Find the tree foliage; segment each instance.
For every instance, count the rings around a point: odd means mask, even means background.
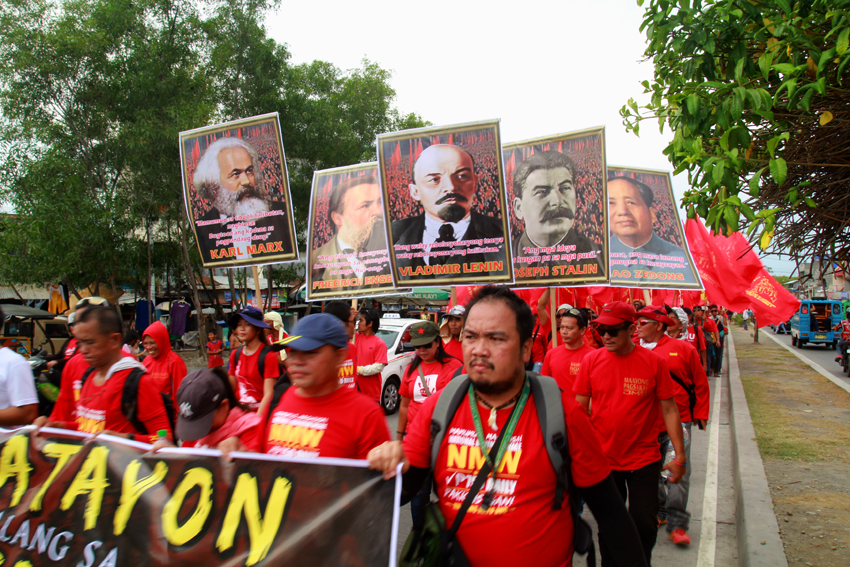
[[[850,140],[845,127],[850,119],[849,77],[850,2],[846,0],[684,0],[648,0],[642,27],[648,41],[646,55],[654,64],[654,79],[642,82],[651,102],[641,108],[632,98],[621,110],[626,127],[637,134],[644,119],[657,119],[662,132],[666,124],[675,135],[664,151],[677,173],[687,171],[691,187],[682,201],[690,217],[700,216],[717,232],[735,231],[742,227],[765,249],[773,242],[775,249],[792,253],[847,258],[846,227],[850,217],[850,197],[845,189],[850,178]]]
[[[425,125],[417,115],[402,116],[395,110],[389,72],[365,60],[361,68],[343,71],[326,62],[290,65],[287,47],[269,38],[262,23],[266,12],[278,4],[273,0],[215,0],[201,4],[196,0],[11,0],[0,4],[0,201],[17,214],[2,226],[0,281],[38,284],[66,279],[79,286],[103,279],[133,279],[144,289],[149,253],[156,273],[165,274],[169,267],[182,269],[185,278],[199,274],[199,257],[190,241],[188,254],[181,252],[186,223],[177,132],[216,122],[278,111],[289,165],[297,225],[305,229],[312,170],[374,159],[375,134],[399,126]],[[147,246],[147,230],[151,230],[153,245]]]

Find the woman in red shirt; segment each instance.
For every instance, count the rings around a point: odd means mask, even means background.
[[[436,324],[430,321],[422,321],[411,326],[410,331],[411,335],[410,344],[414,346],[416,354],[406,370],[399,391],[401,398],[397,435],[399,440],[403,440],[404,435],[412,422],[422,404],[427,398],[443,389],[458,369],[462,367],[462,362],[449,355],[445,350],[439,336],[439,329]]]

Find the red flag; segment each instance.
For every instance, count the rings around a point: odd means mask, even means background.
[[[420,138],[417,142],[415,154],[415,159],[418,159],[423,150],[421,139]]]
[[[688,219],[685,226],[686,237],[695,262],[699,270],[706,291],[706,295],[711,302],[719,304],[737,312],[741,312],[750,304],[749,300],[745,298],[744,293],[752,282],[745,280],[729,262],[725,254],[719,250],[703,224],[695,219]]]
[[[195,144],[192,150],[192,158],[196,161],[198,161],[200,157],[200,153],[199,142],[196,138],[195,143]]]
[[[753,281],[759,274],[763,268],[763,264],[746,239],[740,232],[736,232],[728,237],[716,234],[712,237],[719,250],[724,254],[730,265],[735,267],[735,271],[739,273],[743,279],[749,282]]]
[[[703,303],[703,292],[699,291],[682,291],[682,306],[692,308]]]
[[[454,135],[450,133],[448,137],[448,145],[454,145],[453,136]]]
[[[401,160],[400,147],[399,143],[396,143],[395,148],[392,154],[391,158],[391,162],[394,168],[398,168],[400,166]]]
[[[242,129],[240,128],[238,128],[237,133],[237,137],[241,139],[242,137]]]
[[[772,324],[776,325],[788,321],[795,312],[799,309],[801,302],[770,275],[766,270],[762,269],[749,288],[745,293],[750,302],[750,307],[755,315],[757,323],[760,328]]]

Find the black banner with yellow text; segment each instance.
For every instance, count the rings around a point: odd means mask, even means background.
[[[0,560],[1,566],[76,565],[80,567],[225,565],[230,566],[272,565],[383,566],[394,564],[390,559],[394,541],[395,482],[384,482],[378,473],[362,467],[362,462],[324,459],[319,462],[287,461],[272,456],[241,453],[228,462],[215,452],[175,449],[152,453],[149,446],[105,436],[92,439],[77,433],[46,429],[36,434],[28,428],[13,432],[0,429]]]

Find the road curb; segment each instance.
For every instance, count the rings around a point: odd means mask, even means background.
[[[755,439],[755,434],[742,383],[733,339],[730,332],[727,336],[727,353],[730,407],[730,423],[733,441],[732,446],[733,472],[736,501],[736,525],[738,556],[738,565],[745,567],[787,567],[787,561],[780,535],[764,466]]]

